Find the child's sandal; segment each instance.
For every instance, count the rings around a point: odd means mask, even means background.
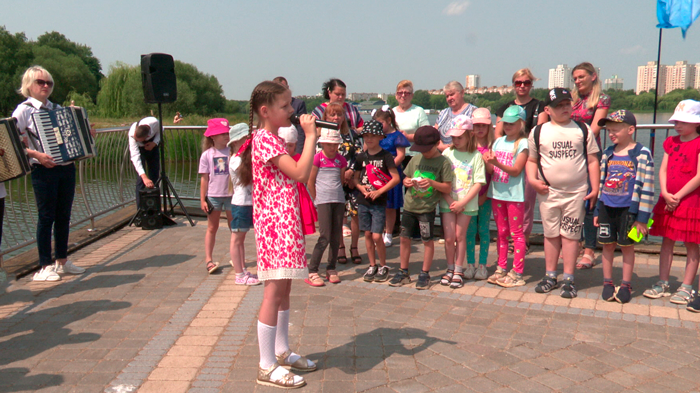
[[[207,270],[209,274],[212,274],[218,270],[219,266],[219,264],[211,261],[208,261],[206,267]]]
[[[441,282],[440,280],[441,285],[446,286],[450,285],[450,284],[452,281],[454,273],[454,270],[451,270],[449,268],[441,278]]]
[[[459,272],[461,273],[455,273],[451,279],[450,288],[455,289],[462,288],[464,285],[464,277],[463,273]]]

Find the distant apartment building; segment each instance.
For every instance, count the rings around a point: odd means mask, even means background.
[[[376,93],[350,93],[347,95],[347,99],[354,102],[360,102],[365,101],[376,100],[381,99],[382,94]]]
[[[604,84],[606,90],[611,89],[619,90],[623,90],[623,82],[624,82],[623,78],[619,78],[617,75],[613,75],[611,78],[605,79]]]
[[[477,88],[481,87],[480,79],[480,75],[467,75],[465,81],[465,88],[468,89],[473,88]]]
[[[700,90],[700,63],[698,63],[694,65],[694,69],[695,79],[693,84],[693,88],[699,90]]]
[[[637,82],[635,92],[638,94],[652,90],[656,88],[657,74],[657,61],[649,61],[646,65],[638,67],[637,78]],[[662,65],[658,67],[659,77],[659,82],[658,93],[661,95],[666,92],[666,66]]]
[[[570,89],[572,87],[571,78],[571,69],[565,64],[561,64],[553,69],[549,69],[548,90],[557,87]]]
[[[693,86],[696,78],[695,65],[690,64],[686,61],[677,61],[674,65],[666,66],[666,81],[663,95],[677,89],[686,89]]]

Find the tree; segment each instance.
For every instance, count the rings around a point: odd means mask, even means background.
[[[108,75],[101,81],[101,89],[97,99],[99,110],[102,116],[109,117],[129,117],[142,116],[147,114],[157,106],[145,103],[140,70],[140,66],[133,66],[123,63],[117,63],[111,67]],[[177,91],[177,100],[173,103],[163,105],[163,112],[168,115],[178,112],[185,114],[197,114],[205,116],[226,112],[226,100],[223,94],[223,89],[215,77],[201,73],[193,65],[176,61],[175,68]]]
[[[76,55],[67,55],[58,49],[47,46],[32,45],[32,50],[34,54],[34,62],[42,66],[52,74],[55,83],[53,92],[51,96],[51,100],[58,103],[64,102],[70,91],[74,90],[79,94],[87,93],[92,97],[96,97],[99,87],[94,76],[90,71],[85,63]]]
[[[8,116],[24,98],[16,92],[21,84],[21,78],[24,72],[32,63],[34,56],[30,46],[24,33],[19,33],[11,34],[2,26],[0,26],[0,112],[3,117]]]
[[[93,54],[91,48],[85,45],[75,43],[67,39],[63,34],[53,31],[49,33],[48,32],[38,37],[35,44],[39,46],[45,46],[57,49],[68,55],[74,55],[80,58],[83,63],[87,66],[91,74],[94,76],[96,83],[99,83],[103,76],[100,62]],[[93,98],[94,100],[96,97],[96,91]]]
[[[430,94],[425,90],[418,90],[416,91],[415,91],[412,103],[418,106],[420,106],[424,108],[430,108]]]
[[[104,117],[122,117],[139,116],[148,113],[148,107],[144,100],[139,67],[119,62],[110,67],[108,75],[100,82],[101,88],[97,100],[100,115]]]
[[[398,106],[399,104],[397,100],[394,95],[389,95],[387,98],[387,104],[391,106],[392,108]]]

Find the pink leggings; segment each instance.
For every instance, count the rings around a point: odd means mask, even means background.
[[[493,214],[497,225],[498,233],[497,249],[498,251],[498,264],[504,271],[507,267],[508,247],[508,239],[509,235],[513,238],[514,250],[513,270],[522,275],[524,268],[524,259],[526,248],[523,230],[523,219],[525,207],[525,202],[512,202],[497,200],[492,201]]]

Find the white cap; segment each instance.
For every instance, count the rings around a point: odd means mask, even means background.
[[[678,121],[689,123],[700,123],[700,102],[691,99],[687,99],[681,101],[676,107],[673,115],[669,120],[669,122],[673,122]]]
[[[278,130],[278,136],[285,140],[286,143],[296,143],[298,139],[298,136],[296,127],[292,126],[290,127],[280,127]]]

